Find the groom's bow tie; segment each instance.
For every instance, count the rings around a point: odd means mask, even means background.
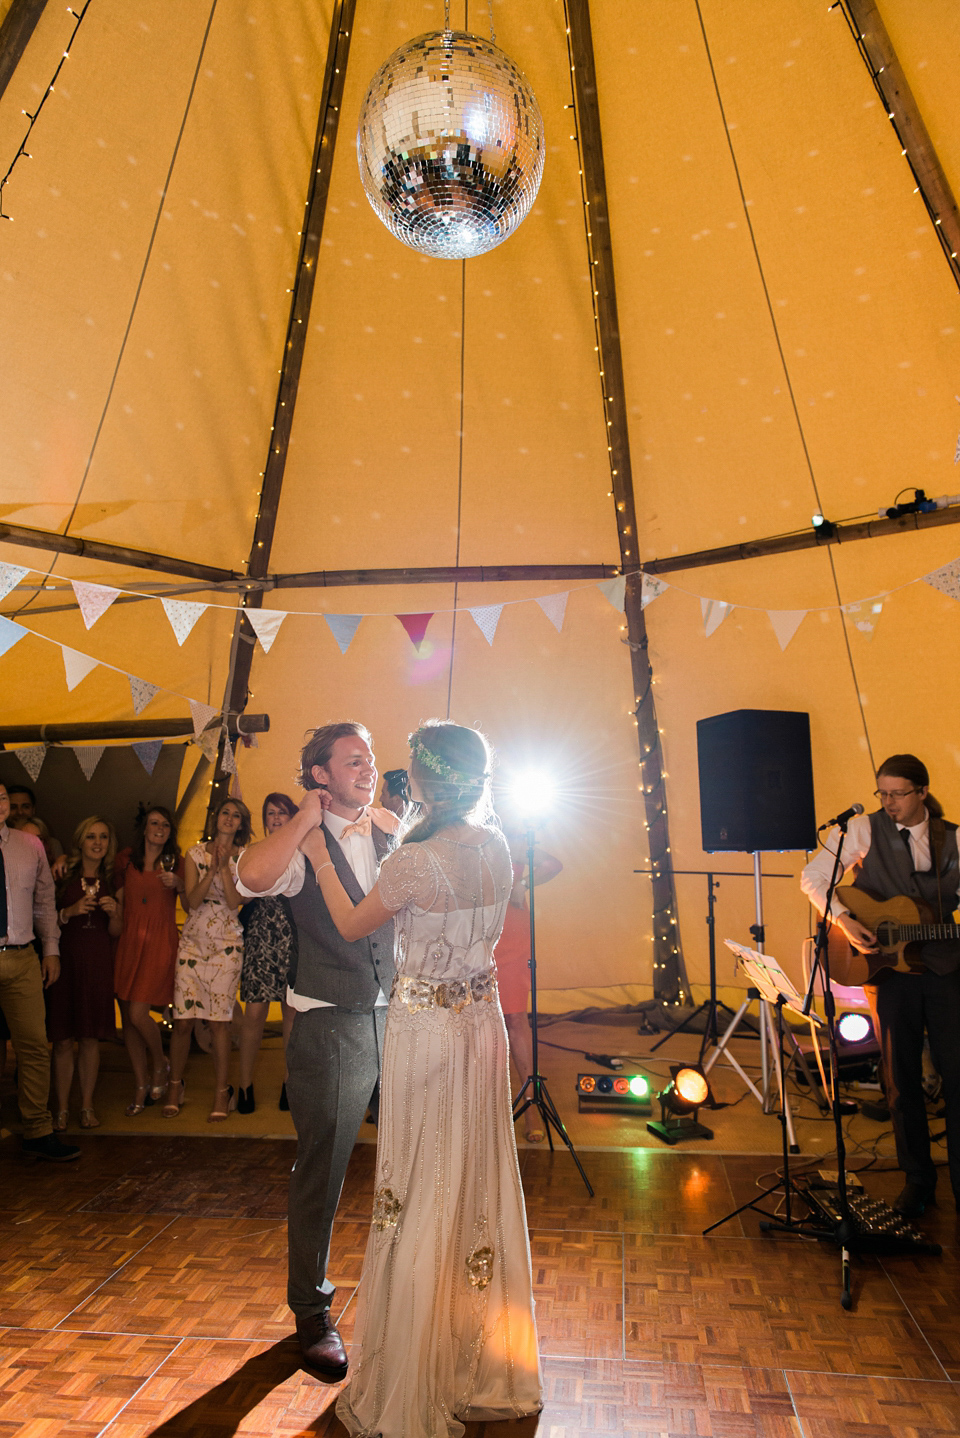
[[[340,837],[341,841],[354,834],[357,834],[364,837],[369,837],[371,833],[371,818],[368,813],[364,813],[359,820],[346,826],[342,831]]]

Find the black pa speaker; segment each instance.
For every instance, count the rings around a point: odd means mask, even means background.
[[[809,715],[802,712],[744,709],[699,720],[697,732],[702,841],[705,852],[811,850],[817,846]]]

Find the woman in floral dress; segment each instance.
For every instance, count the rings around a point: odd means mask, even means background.
[[[163,1117],[176,1117],[184,1099],[183,1078],[194,1021],[202,1017],[210,1026],[215,1075],[215,1097],[208,1121],[224,1121],[235,1104],[234,1090],[227,1083],[231,1042],[230,1028],[242,965],[243,935],[237,912],[241,901],[235,885],[236,858],[251,836],[251,817],[246,805],[235,799],[226,799],[216,813],[214,837],[191,848],[186,857],[185,899],[188,915],[181,934],[174,983],[174,1027],[170,1045],[171,1077]]]

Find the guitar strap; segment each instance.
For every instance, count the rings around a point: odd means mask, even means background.
[[[944,924],[943,901],[941,883],[941,859],[945,837],[945,829],[943,817],[930,815],[929,822],[929,834],[931,853],[931,859],[936,878],[939,923]]]

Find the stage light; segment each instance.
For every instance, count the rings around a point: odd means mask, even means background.
[[[643,1074],[604,1075],[583,1073],[578,1075],[577,1086],[579,1112],[603,1112],[647,1115],[652,1112],[649,1082]]]
[[[700,1065],[671,1065],[671,1082],[658,1096],[662,1119],[647,1124],[647,1130],[671,1146],[686,1139],[695,1138],[713,1139],[713,1131],[698,1122],[696,1113],[702,1104],[713,1101],[707,1079]]]
[[[861,1012],[844,1012],[840,1017],[838,1023],[838,1034],[847,1043],[856,1044],[864,1042],[873,1036],[872,1024],[869,1017]]]
[[[522,819],[529,821],[542,817],[552,809],[554,797],[554,785],[552,780],[544,771],[531,769],[518,775],[510,786],[510,797],[513,807]]]

